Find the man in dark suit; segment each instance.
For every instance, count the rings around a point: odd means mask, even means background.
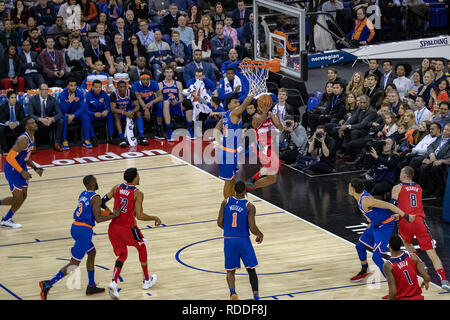
[[[139,80],[141,74],[152,74],[152,72],[148,69],[147,68],[147,62],[145,57],[141,56],[139,56],[136,60],[136,67],[134,68],[130,68],[129,75],[130,81],[130,85]],[[156,80],[158,79],[153,79]]]
[[[393,71],[392,61],[388,60],[384,61],[383,62],[383,71],[384,71],[383,75],[380,80],[380,87],[383,89],[385,89],[388,84],[392,84],[394,79],[396,78],[396,77]]]
[[[202,51],[198,49],[194,51],[193,57],[193,61],[188,64],[184,67],[183,76],[185,84],[187,84],[189,80],[194,79],[196,71],[200,68],[203,69],[207,78],[215,83],[217,81],[213,68],[211,64],[202,60]]]
[[[349,159],[354,159],[357,154],[361,151],[362,147],[360,143],[360,139],[364,138],[368,135],[371,125],[377,117],[377,112],[370,105],[370,97],[364,95],[360,97],[360,102],[359,107],[355,113],[338,129],[338,138],[343,140],[343,146]],[[348,157],[342,156],[345,160]]]
[[[370,105],[375,108],[377,103],[384,91],[378,87],[377,82],[378,84],[378,79],[376,74],[370,74],[364,79],[366,79],[368,86],[365,91],[365,93],[370,99]]]
[[[24,106],[17,101],[17,94],[12,90],[7,92],[7,97],[8,101],[4,104],[0,106],[0,148],[2,153],[7,151],[6,138],[6,133],[12,133],[17,136],[18,136],[24,131],[20,124],[25,117]]]
[[[22,44],[22,51],[19,55],[20,62],[22,66],[22,76],[24,77],[26,86],[29,89],[35,89],[39,87],[39,84],[44,82],[44,79],[41,73],[42,68],[37,61],[39,55],[36,51],[31,51],[31,45],[29,40],[24,40]]]
[[[442,134],[432,143],[428,146],[427,151],[428,156],[423,161],[420,170],[419,183],[422,187],[424,196],[429,196],[433,194],[436,197],[443,197],[445,190],[447,171],[450,164],[450,123],[447,123],[442,130]]]
[[[180,15],[177,4],[173,3],[172,3],[169,8],[169,14],[165,15],[162,22],[163,26],[163,33],[166,34],[171,35],[171,33],[174,29],[178,27],[178,19]]]
[[[367,76],[373,74],[377,76],[377,82],[376,86],[379,87],[380,85],[380,81],[383,75],[384,74],[380,72],[378,68],[379,66],[378,60],[376,59],[370,59],[369,62],[369,70],[366,71],[364,75],[365,78],[367,78]]]
[[[245,1],[241,0],[237,2],[237,7],[232,13],[233,22],[232,27],[237,29],[238,28],[243,27],[245,23],[250,21],[249,20],[250,10],[246,9],[245,6]]]
[[[48,85],[45,83],[41,83],[39,87],[39,93],[29,99],[28,105],[30,116],[36,121],[39,130],[45,130],[49,131],[50,142],[51,141],[55,142],[53,146],[56,151],[62,151],[61,142],[63,126],[63,122],[62,113],[59,107],[57,99],[48,94]]]

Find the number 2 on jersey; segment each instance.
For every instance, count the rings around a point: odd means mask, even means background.
[[[120,198],[120,208],[122,209],[120,209],[122,213],[126,213],[127,209],[126,208],[128,204],[128,199],[124,198]]]

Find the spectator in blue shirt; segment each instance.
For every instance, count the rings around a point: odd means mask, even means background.
[[[180,35],[178,31],[174,30],[172,33],[172,41],[170,45],[171,50],[173,59],[171,60],[176,62],[178,67],[179,66],[183,66],[187,64],[189,62],[190,58],[189,50],[187,46],[184,42],[180,41]]]
[[[67,126],[72,123],[75,118],[81,122],[83,137],[83,146],[87,148],[92,148],[90,138],[93,131],[86,108],[86,103],[85,96],[81,88],[77,88],[77,84],[75,79],[69,79],[67,82],[67,86],[59,95],[59,104],[63,117],[64,124],[62,136],[63,144],[62,150],[69,150],[69,145],[67,139]]]
[[[222,24],[216,24],[216,35],[211,41],[211,45],[212,49],[211,51],[213,60],[218,68],[221,69],[223,62],[227,60],[228,56],[228,52],[233,48],[233,42],[232,38],[224,35],[224,28]]]
[[[87,113],[89,117],[91,124],[95,121],[99,121],[106,122],[108,131],[108,142],[111,142],[111,139],[114,133],[114,119],[110,107],[110,100],[109,96],[102,88],[102,84],[100,80],[94,80],[92,89],[88,91],[86,95]],[[95,144],[95,132],[92,136],[92,143]]]

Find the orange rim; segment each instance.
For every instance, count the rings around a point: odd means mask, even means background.
[[[274,60],[252,60],[242,61],[239,66],[241,68],[261,68],[268,69],[272,72],[279,72],[280,70],[280,59],[276,58],[272,59]]]

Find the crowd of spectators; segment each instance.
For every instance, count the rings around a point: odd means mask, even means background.
[[[396,182],[401,168],[410,165],[415,171],[415,180],[423,187],[425,196],[443,196],[450,159],[450,129],[449,98],[449,62],[443,59],[423,59],[416,71],[408,63],[400,62],[395,65],[389,60],[382,61],[370,60],[368,70],[363,74],[357,70],[348,81],[338,77],[336,68],[328,68],[328,80],[322,92],[310,98],[310,108],[302,115],[302,125],[307,131],[310,143],[319,148],[323,144],[319,154],[313,152],[312,147],[297,158],[297,167],[308,172],[326,173],[336,169],[334,158],[348,168],[364,169],[365,184],[368,191],[378,196],[385,196]],[[333,159],[331,169],[321,165],[318,169],[316,160],[324,161],[323,156]],[[316,138],[319,131],[321,139]]]
[[[253,39],[247,30],[253,30],[253,14],[244,1],[229,2],[178,0],[173,1],[113,0],[43,0],[29,1],[18,0],[5,2],[0,0],[0,63],[4,63],[0,71],[2,110],[0,121],[1,138],[0,147],[6,153],[13,136],[23,130],[19,122],[24,115],[34,115],[40,127],[49,129],[49,141],[57,151],[69,150],[70,128],[79,125],[82,129],[82,144],[89,149],[97,144],[96,123],[105,122],[108,142],[118,142],[122,148],[130,144],[123,127],[128,118],[134,120],[139,144],[148,145],[148,137],[172,140],[172,130],[182,125],[189,130],[191,139],[195,137],[193,130],[197,122],[207,122],[209,127],[218,121],[217,109],[226,111],[226,99],[233,95],[242,101],[248,93],[249,86],[238,65],[243,59],[250,57]],[[51,108],[47,100],[55,98],[56,106]],[[40,105],[36,106],[37,100],[32,96],[40,96]],[[21,110],[14,112],[12,105]],[[130,101],[127,106],[123,99]]]

